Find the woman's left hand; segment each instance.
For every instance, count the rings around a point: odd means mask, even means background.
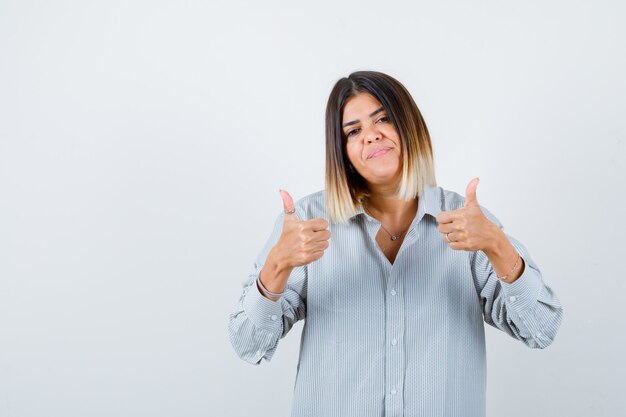
[[[486,251],[490,250],[499,239],[503,233],[497,225],[492,222],[483,214],[476,197],[476,190],[479,180],[478,178],[474,178],[468,185],[466,189],[466,199],[463,207],[459,209],[450,211],[443,211],[435,218],[439,224],[438,229],[442,234],[444,241],[449,244],[450,248],[456,250],[465,250],[470,251],[481,250]]]

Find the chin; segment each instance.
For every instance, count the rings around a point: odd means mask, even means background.
[[[395,183],[401,180],[401,170],[386,169],[382,166],[380,169],[372,170],[364,174],[366,175],[361,174],[365,180],[369,183],[378,185]]]
[[[399,176],[390,174],[388,175],[379,175],[373,174],[375,175],[369,175],[364,177],[367,182],[371,184],[379,185],[392,184],[398,182],[400,178]]]
[[[369,177],[381,179],[385,179],[390,180],[401,176],[401,170],[397,167],[382,166],[377,169],[372,169],[367,173]]]

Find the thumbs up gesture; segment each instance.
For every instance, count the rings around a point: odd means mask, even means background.
[[[269,252],[264,265],[259,275],[262,286],[271,293],[265,293],[264,296],[274,301],[280,299],[274,296],[283,292],[293,268],[308,264],[322,257],[325,249],[329,247],[328,240],[332,234],[326,229],[330,226],[327,221],[320,218],[307,221],[300,220],[295,212],[294,201],[287,191],[280,190],[285,213],[282,232],[277,242]]]
[[[329,247],[329,239],[331,235],[327,229],[329,225],[325,219],[319,218],[306,221],[300,220],[295,212],[294,201],[288,192],[284,190],[280,190],[285,213],[282,233],[277,243],[273,249],[276,253],[280,253],[284,266],[291,268],[308,264],[322,257],[325,249]]]
[[[464,207],[456,210],[442,212],[435,218],[439,224],[438,229],[442,234],[442,238],[448,243],[451,249],[472,251],[479,250],[486,250],[490,249],[495,240],[493,236],[497,236],[500,229],[485,216],[480,208],[476,195],[476,190],[480,179],[474,178],[468,185],[466,189],[466,198]]]

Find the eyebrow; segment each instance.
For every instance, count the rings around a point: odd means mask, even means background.
[[[384,107],[381,106],[381,107],[377,109],[371,113],[369,115],[370,118],[381,112],[385,110]],[[342,127],[346,128],[345,127],[353,125],[359,123],[359,120],[355,120],[348,122],[344,123]]]

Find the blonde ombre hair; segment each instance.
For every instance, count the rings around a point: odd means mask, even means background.
[[[357,212],[360,202],[370,195],[365,179],[350,165],[346,150],[346,139],[342,127],[342,116],[345,103],[351,98],[361,93],[369,93],[378,100],[387,112],[389,117],[400,137],[402,161],[402,177],[397,191],[398,198],[408,201],[423,194],[424,185],[436,186],[432,148],[428,130],[420,112],[411,95],[400,82],[388,75],[372,71],[357,71],[339,80],[332,89],[326,108],[326,174],[325,178],[327,211],[332,223],[347,223]]]

